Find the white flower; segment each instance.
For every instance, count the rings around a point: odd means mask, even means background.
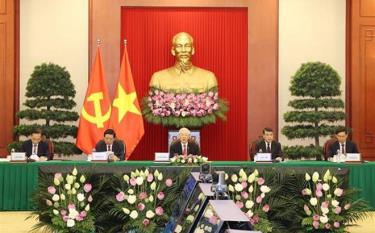
[[[71,191],[72,194],[75,195],[77,191],[76,190],[74,187]]]
[[[72,173],[75,177],[77,174],[78,173],[76,168],[74,168],[72,172]]]
[[[172,163],[176,162],[176,158],[174,157],[170,159],[171,164]],[[180,225],[179,224],[179,226],[180,226]]]
[[[310,200],[310,203],[312,206],[316,206],[317,204],[317,198],[312,197]]]
[[[312,191],[308,188],[303,189],[305,190],[306,195],[311,195],[312,193]]]
[[[70,175],[67,175],[66,180],[68,184],[73,184],[74,180],[74,177]]]
[[[130,210],[126,208],[122,208],[123,212],[128,215],[130,212]]]
[[[195,164],[199,162],[198,161],[195,157],[193,160],[194,165]]]
[[[81,175],[80,180],[81,183],[84,183],[86,180],[85,176],[83,175]]]
[[[149,202],[153,202],[154,201],[154,197],[152,195],[148,198],[149,200]]]
[[[143,184],[144,178],[140,176],[141,177],[137,177],[136,180],[136,184],[140,186],[141,185]]]
[[[87,213],[90,209],[90,205],[88,203],[85,208],[85,210]]]
[[[78,217],[79,213],[76,209],[69,209],[69,216],[68,214],[69,218],[73,219],[76,218],[77,215]]]
[[[75,189],[79,189],[80,186],[79,183],[75,183],[74,186]]]
[[[53,209],[53,211],[54,215],[58,215],[59,213],[59,211],[55,209]]]
[[[260,174],[259,173],[257,169],[255,169],[253,173],[256,177]]]
[[[253,207],[254,206],[254,202],[252,200],[248,200],[247,202],[246,200],[245,206],[248,210],[249,209]]]
[[[67,190],[70,190],[71,188],[71,184],[65,184],[64,188]]]
[[[235,184],[235,189],[237,192],[241,192],[243,189],[242,185],[240,183],[236,183],[238,184]]]
[[[254,190],[253,185],[250,185],[249,190],[248,188],[249,193],[252,193]]]
[[[228,189],[230,192],[234,192],[234,187],[230,184],[228,187]]]
[[[188,222],[192,223],[194,219],[194,216],[193,215],[189,215],[186,219],[186,221],[190,221]]]
[[[322,186],[324,191],[328,191],[330,187],[327,183],[324,183],[323,186]]]
[[[260,188],[260,189],[262,193],[266,193],[270,192],[271,189],[267,186],[266,185],[262,185]]]
[[[80,193],[76,195],[78,196],[77,197],[78,201],[82,202],[85,198],[84,194]]]
[[[54,179],[54,184],[57,186],[61,185],[60,184],[60,183],[59,179],[55,178]]]
[[[253,216],[253,212],[250,210],[246,213],[248,217],[252,217]]]
[[[307,181],[311,180],[311,176],[307,173],[305,175],[305,180]]]
[[[155,170],[154,175],[154,177],[158,177],[159,175],[159,171],[157,170]]]
[[[161,181],[163,180],[163,174],[161,172],[157,177],[158,180]]]
[[[329,169],[328,169],[324,175],[323,178],[324,182],[328,182],[331,178],[331,175]]]
[[[156,184],[154,181],[150,186],[151,191],[152,190],[155,190],[156,188]]]
[[[325,215],[321,216],[320,217],[320,222],[324,224],[328,222],[328,217]]]
[[[207,209],[204,213],[204,217],[208,218],[208,219],[212,217],[214,214],[211,209]]]
[[[127,200],[129,204],[134,204],[136,201],[136,196],[134,195],[129,195],[128,199]]]
[[[261,195],[261,198],[265,198],[265,193],[261,193],[260,197]]]
[[[319,173],[318,172],[314,172],[312,178],[313,182],[317,182],[319,178]]]
[[[239,174],[242,178],[243,175],[246,175],[245,171],[241,168],[239,172]]]
[[[73,227],[75,225],[75,221],[72,219],[68,219],[67,222],[67,227]]]
[[[226,172],[225,175],[225,180],[228,180],[229,176]]]
[[[134,211],[131,211],[130,215],[129,215],[132,219],[136,219],[138,216],[138,212],[136,210],[132,210]]]
[[[234,183],[238,181],[238,178],[236,174],[233,174],[231,177],[232,182],[234,182]]]
[[[134,190],[133,189],[129,189],[127,192],[130,194],[134,194]]]
[[[65,200],[66,198],[64,194],[60,194],[60,198],[61,200]]]
[[[127,175],[124,175],[123,177],[124,181],[128,182],[130,179],[131,178]]]
[[[337,207],[339,204],[340,203],[336,200],[334,198],[331,202],[332,206]]]
[[[334,175],[332,178],[332,182],[336,184],[338,180],[337,179]]]
[[[182,230],[182,226],[181,225],[177,225],[175,229],[175,233],[180,233]]]
[[[253,183],[255,179],[255,176],[253,172],[250,176],[249,174],[248,181],[249,183]]]
[[[152,210],[148,210],[146,213],[146,217],[150,219],[154,217],[155,215],[155,214]]]
[[[56,208],[60,207],[59,206],[59,204],[60,203],[56,202],[52,205]]]
[[[327,208],[321,207],[322,213],[325,215],[329,213],[329,209]]]
[[[237,201],[241,200],[241,195],[237,194],[235,197],[235,200],[239,200]]]
[[[54,194],[52,197],[52,200],[56,202],[57,200],[58,202],[60,198],[58,194]]]

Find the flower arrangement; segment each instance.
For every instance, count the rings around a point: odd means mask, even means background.
[[[49,186],[44,189],[43,199],[47,207],[43,213],[43,216],[50,218],[51,222],[50,228],[57,232],[89,232],[94,230],[94,217],[90,208],[90,204],[93,200],[92,195],[92,185],[86,181],[85,175],[80,175],[75,167],[71,173],[64,175],[60,173],[55,173],[52,182],[50,181]]]
[[[266,203],[266,197],[272,189],[266,185],[266,181],[263,177],[259,176],[258,170],[256,168],[249,176],[242,168],[238,174],[235,173],[230,176],[226,174],[226,180],[229,180],[228,189],[229,195],[235,203],[248,217],[255,230],[258,230],[262,232],[272,232],[272,226],[271,222],[267,219],[267,214],[271,208],[269,204]]]
[[[208,204],[206,209],[197,225],[196,229],[195,229],[194,233],[201,233],[216,232],[220,226],[221,221],[220,220],[220,219],[210,204]]]
[[[189,154],[191,155],[177,155],[171,158],[170,160],[171,164],[175,165],[186,166],[199,165],[208,161],[208,158],[201,155],[193,155]]]
[[[157,89],[151,89],[148,97],[145,97],[143,104],[143,112],[146,120],[152,123],[159,124],[163,124],[164,126],[189,127],[199,127],[206,124],[215,123],[216,117],[219,117],[225,120],[225,114],[228,109],[226,102],[220,99],[219,99],[217,90],[213,89],[206,92],[198,93],[183,93],[167,92]]]
[[[148,169],[142,170],[136,170],[130,173],[130,176],[126,174],[122,177],[123,181],[123,187],[117,190],[116,196],[112,198],[114,205],[113,214],[120,215],[123,220],[121,230],[128,232],[134,230],[137,232],[155,232],[164,226],[168,219],[168,216],[165,211],[167,205],[165,200],[167,195],[174,185],[174,181],[170,178],[166,178],[163,173],[156,170],[152,173]]]
[[[345,190],[341,187],[342,181],[332,174],[328,169],[322,177],[317,171],[311,175],[307,173],[305,175],[305,187],[302,191],[302,195],[305,201],[303,207],[305,215],[302,221],[302,226],[304,226],[307,232],[347,232],[345,229],[349,223],[363,215],[365,210],[363,208],[363,202],[360,200],[353,202],[346,195],[350,193],[350,190]]]

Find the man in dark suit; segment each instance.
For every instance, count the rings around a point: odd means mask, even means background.
[[[27,157],[30,157],[31,155],[35,155],[39,157],[40,160],[47,160],[49,156],[48,149],[48,145],[40,139],[42,139],[42,131],[40,128],[36,128],[32,130],[31,137],[30,139],[23,142],[22,147],[22,152],[25,152]]]
[[[256,148],[257,153],[271,153],[273,161],[274,159],[281,161],[283,158],[282,150],[281,148],[281,144],[273,139],[274,138],[273,131],[271,128],[264,128],[263,131],[263,139],[258,142]]]
[[[359,153],[358,149],[355,143],[352,142],[347,139],[348,137],[348,129],[345,127],[340,127],[336,130],[335,134],[337,141],[330,146],[329,151],[329,156],[332,157],[337,154],[340,153],[344,154],[349,153]]]
[[[116,161],[120,160],[124,160],[125,158],[125,144],[121,141],[120,140],[116,140],[116,134],[114,130],[112,129],[106,129],[104,133],[104,139],[99,141],[96,145],[95,149],[97,153],[98,152],[104,152],[108,151],[113,153],[108,159]]]
[[[190,140],[190,130],[186,128],[181,128],[179,131],[178,140],[170,145],[170,158],[171,158],[176,155],[199,155],[200,153],[200,149],[197,143],[196,143],[192,140]]]

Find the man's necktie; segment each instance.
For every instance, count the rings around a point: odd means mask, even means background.
[[[341,150],[342,154],[343,154],[347,153],[345,151],[345,145],[343,142],[341,145]]]
[[[107,145],[107,151],[111,151],[111,145]]]
[[[37,154],[37,144],[33,144],[33,150],[32,154]]]
[[[186,144],[183,144],[183,155],[187,155],[187,149]]]
[[[271,153],[270,143],[267,143],[267,149],[266,147],[267,153]]]

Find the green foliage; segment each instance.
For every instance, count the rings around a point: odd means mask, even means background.
[[[317,158],[319,161],[321,158],[321,156],[323,152],[323,148],[319,146],[319,147],[313,146],[315,145],[312,145],[308,146],[287,146],[283,147],[283,153],[290,159],[312,158]]]
[[[340,97],[341,92],[340,87],[341,79],[337,72],[329,65],[320,62],[303,63],[292,78],[290,88],[291,94],[297,98],[290,101],[288,105],[295,109],[284,114],[284,121],[290,124],[282,128],[282,133],[289,139],[310,138],[314,139],[314,143],[316,148],[320,147],[319,137],[333,134],[337,127],[336,122],[341,121],[345,119],[344,104]],[[316,157],[315,150],[309,149],[304,150],[298,149],[305,154],[298,157]],[[313,154],[305,155],[310,152]]]
[[[55,146],[55,153],[68,155],[79,152],[73,143],[64,142],[63,139],[69,136],[76,137],[77,129],[74,123],[79,117],[78,113],[71,109],[76,106],[74,99],[76,92],[73,84],[70,79],[70,74],[64,67],[51,63],[44,63],[35,67],[27,84],[26,93],[27,98],[23,105],[27,108],[17,113],[17,117],[21,119],[25,119],[29,121],[38,121],[44,123],[22,124],[14,127],[14,134],[17,136],[29,136],[34,127],[41,127],[47,138],[49,138],[53,141],[58,141]],[[16,143],[11,143],[8,147],[10,149],[12,148],[19,149]]]

